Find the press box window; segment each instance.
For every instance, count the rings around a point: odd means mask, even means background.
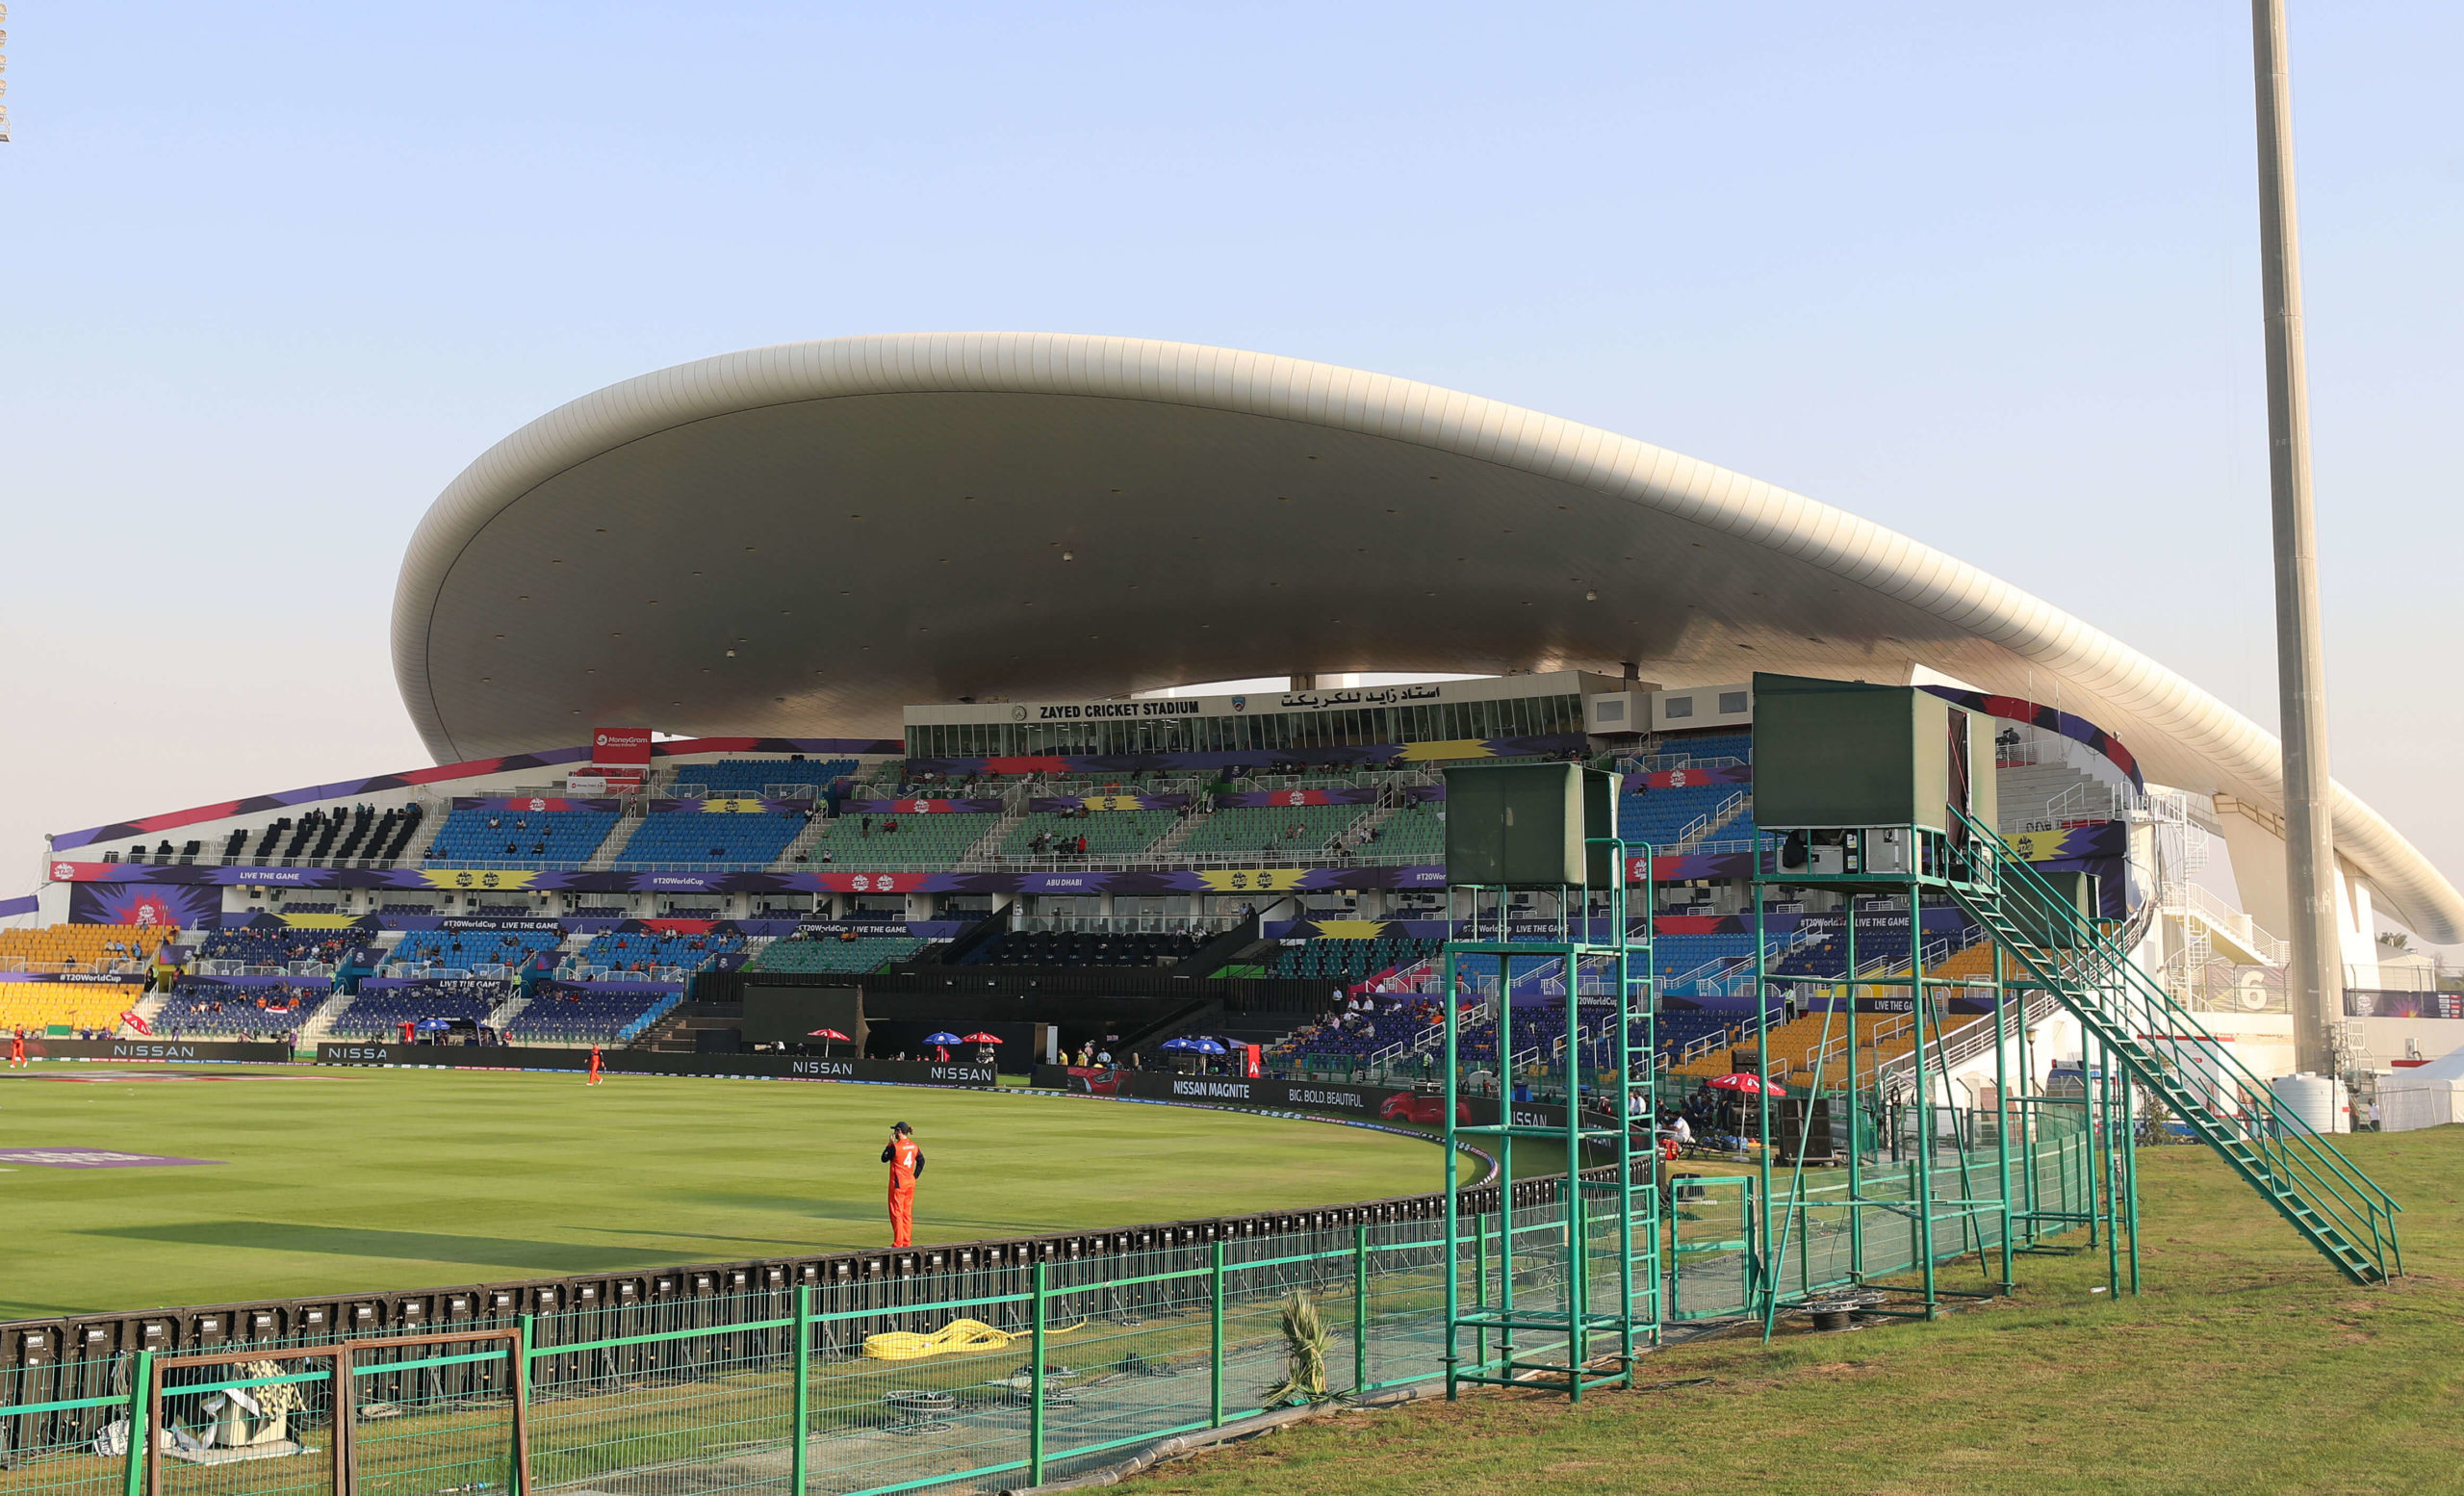
[[[1745,691],[1719,692],[1717,710],[1722,715],[1739,714],[1748,711],[1750,693]]]
[[[1663,704],[1663,716],[1672,719],[1690,718],[1694,713],[1694,706],[1693,697],[1669,697]]]

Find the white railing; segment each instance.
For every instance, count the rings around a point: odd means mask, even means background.
[[[1744,761],[1733,756],[1698,756],[1681,753],[1664,753],[1632,758],[1626,761],[1643,772],[1656,772],[1683,768],[1705,768],[1741,766]]]
[[[1675,1064],[1687,1064],[1706,1057],[1719,1049],[1734,1047],[1742,1025],[1732,1024],[1716,1032],[1705,1033],[1678,1047]]]
[[[193,965],[193,973],[202,976],[217,977],[274,975],[331,978],[337,969],[333,964],[317,962],[265,963],[253,964],[243,960],[225,959],[199,959]]]
[[[1818,1075],[1834,1061],[1846,1058],[1851,1038],[1844,1028],[1842,1033],[1829,1039],[1808,1054],[1801,1068],[1804,1072]],[[1876,1052],[1886,1043],[1910,1033],[1914,1025],[1911,1015],[1898,1015],[1877,1025],[1858,1042],[1860,1047]],[[1853,1010],[1847,1016],[1847,1022],[1853,1026],[1857,1017]]]
[[[1241,921],[1227,918],[1212,919],[1181,916],[1028,916],[1013,914],[1010,929],[1014,932],[1065,932],[1102,934],[1184,934],[1211,939],[1236,927]]]
[[[593,966],[566,965],[557,967],[553,973],[554,979],[570,981],[605,981],[651,983],[683,982],[689,980],[693,969],[669,966],[653,967],[637,971],[622,967],[600,965]]]
[[[1715,809],[1690,821],[1679,832],[1674,844],[1678,849],[1696,850],[1690,844],[1715,827],[1725,824],[1735,817],[1749,800],[1748,792],[1737,791],[1725,798]]]
[[[2256,954],[2268,966],[2283,966],[2289,959],[2289,942],[2275,938],[2257,925],[2246,913],[2236,908],[2203,886],[2182,880],[2166,884],[2160,891],[2164,913],[2179,918],[2200,920],[2223,934],[2236,944]]]

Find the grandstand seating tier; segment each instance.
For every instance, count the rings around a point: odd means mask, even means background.
[[[144,997],[142,985],[107,983],[0,982],[0,1032],[26,1031],[37,1035],[53,1026],[74,1029],[98,1029],[109,1035],[117,1031],[121,1014],[134,1008]]]
[[[453,810],[427,845],[429,865],[449,865],[468,863],[498,864],[509,863],[578,864],[591,859],[616,822],[612,813],[590,811],[525,812],[480,809]]]
[[[1297,856],[1322,851],[1333,838],[1357,821],[1369,808],[1359,804],[1285,807],[1239,807],[1218,810],[1203,818],[1178,845],[1177,851],[1194,854],[1262,853]]]
[[[1088,857],[1125,857],[1139,855],[1172,828],[1181,816],[1172,809],[1077,812],[1040,812],[1023,816],[1000,844],[1000,854],[1013,857],[1075,855],[1058,849],[1070,848],[1083,837]],[[1035,842],[1040,836],[1048,838],[1040,849]]]
[[[207,981],[182,980],[151,1019],[155,1033],[180,1038],[246,1039],[275,1040],[303,1028],[327,1002],[331,991],[321,984],[229,984]]]
[[[66,923],[39,927],[0,929],[0,961],[24,962],[28,970],[55,969],[69,963],[84,967],[125,960],[150,959],[171,933],[168,927],[127,924]]]
[[[674,784],[699,786],[708,797],[760,796],[773,787],[808,787],[818,794],[857,772],[857,761],[850,759],[820,760],[722,760],[707,763],[682,763],[674,768]]]
[[[912,958],[930,942],[918,938],[900,936],[858,936],[846,939],[828,933],[811,938],[796,937],[773,941],[745,968],[750,971],[783,972],[870,972]]]
[[[595,937],[573,958],[573,966],[582,968],[607,968],[621,972],[647,972],[661,968],[678,968],[689,972],[698,971],[725,955],[743,950],[746,942],[742,936],[715,933],[689,935],[645,932],[607,932]]]
[[[853,867],[886,866],[950,866],[998,824],[998,817],[986,813],[927,813],[899,815],[852,814],[839,816],[823,827],[804,855],[809,863]]]

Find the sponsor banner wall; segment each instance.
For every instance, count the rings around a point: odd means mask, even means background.
[[[1288,1081],[1222,1075],[1181,1075],[1165,1072],[1039,1066],[1034,1080],[1040,1088],[1148,1099],[1229,1106],[1317,1111],[1404,1125],[1436,1126],[1443,1121],[1443,1098],[1437,1095],[1406,1089],[1311,1081]],[[1480,1126],[1498,1122],[1499,1101],[1486,1097],[1463,1097],[1458,1099],[1458,1121]],[[1528,1125],[1563,1125],[1564,1110],[1553,1105],[1519,1102],[1514,1105],[1516,1122]]]
[[[513,813],[586,812],[613,814],[621,812],[623,801],[613,798],[456,796],[450,800],[452,810],[475,810]]]
[[[290,1046],[284,1044],[160,1040],[80,1041],[28,1037],[27,1044],[30,1057],[59,1060],[94,1060],[127,1062],[286,1064],[293,1058]]]
[[[705,798],[662,798],[650,800],[648,809],[656,813],[801,813],[814,809],[815,802],[808,800],[794,800],[755,797],[708,797]]]
[[[1004,808],[1004,802],[998,797],[955,798],[951,797],[917,797],[889,799],[847,800],[842,805],[839,814],[873,814],[999,813]]]
[[[963,1063],[901,1062],[751,1053],[730,1055],[668,1053],[620,1049],[603,1051],[603,1068],[610,1073],[817,1079],[989,1089],[996,1084],[995,1068]],[[316,1064],[343,1066],[434,1066],[459,1069],[586,1070],[590,1052],[586,1048],[328,1043],[319,1045]]]

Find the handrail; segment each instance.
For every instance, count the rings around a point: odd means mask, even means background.
[[[2226,933],[2231,939],[2261,957],[2269,966],[2283,966],[2289,959],[2289,942],[2269,934],[2245,911],[2238,910],[2204,886],[2175,879],[2165,884],[2159,891],[2164,912],[2181,917],[2196,917]]]
[[[1964,813],[1956,812],[1970,836],[1970,855],[1981,862],[1977,885],[2019,901],[2038,930],[2066,936],[2068,948],[2047,948],[2048,968],[2023,946],[2016,952],[2037,980],[2058,990],[2082,992],[2081,1017],[2120,1029],[2114,1050],[2160,1095],[2169,1087],[2186,1094],[2228,1138],[2246,1147],[2266,1166],[2271,1180],[2308,1181],[2318,1188],[2299,1192],[2306,1203],[2358,1238],[2367,1237],[2373,1255],[2401,1263],[2393,1219],[2403,1207],[2281,1100],[2224,1045],[2204,1043],[2209,1031],[1998,836]],[[2092,1016],[2083,1010],[2088,991],[2118,1001],[2121,1011]],[[2177,1047],[2186,1042],[2200,1045],[2195,1056]]]

